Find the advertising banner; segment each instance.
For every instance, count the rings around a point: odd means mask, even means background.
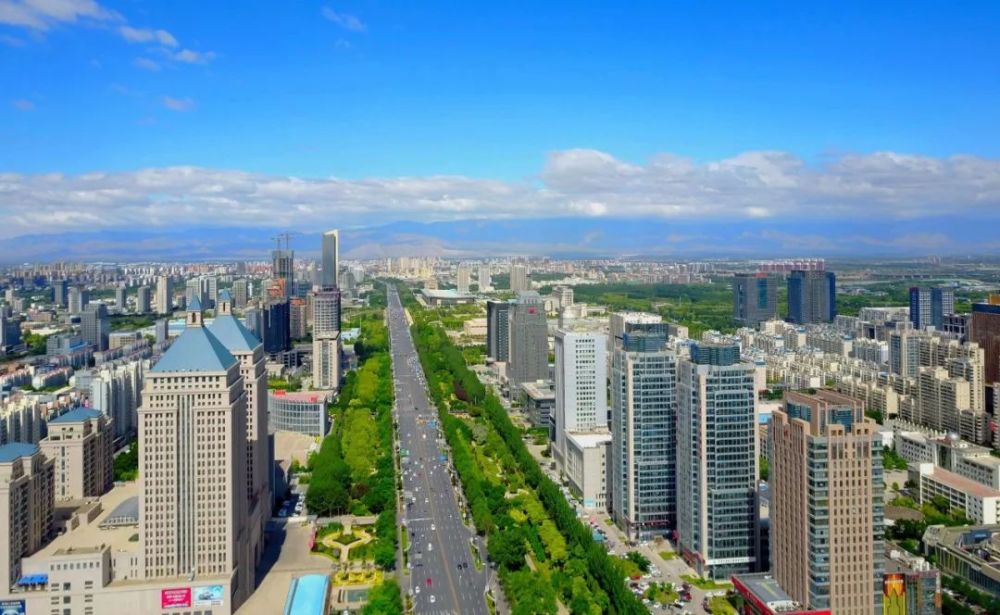
[[[195,607],[204,606],[219,606],[223,604],[225,594],[223,585],[211,585],[207,586],[199,586],[193,588],[194,604]]]
[[[890,573],[884,575],[883,582],[883,611],[884,615],[906,615],[907,608],[905,590],[905,576],[898,573]]]
[[[25,615],[26,611],[25,600],[0,600],[0,615]]]
[[[192,606],[192,592],[190,587],[182,588],[170,588],[161,590],[161,609],[178,608],[186,608]]]

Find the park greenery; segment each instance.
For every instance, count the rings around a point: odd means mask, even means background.
[[[133,481],[137,479],[138,475],[138,439],[133,439],[129,444],[126,451],[114,457],[113,464],[113,475],[115,481]]]
[[[362,615],[401,615],[404,611],[399,586],[395,578],[388,577],[368,592],[367,603],[361,611]]]
[[[514,426],[499,400],[481,384],[468,367],[462,353],[451,342],[435,310],[420,308],[406,289],[401,290],[401,298],[414,319],[413,338],[426,375],[430,394],[438,409],[443,432],[451,450],[454,466],[462,485],[476,531],[486,536],[489,559],[494,563],[513,614],[556,613],[560,601],[572,615],[608,613],[627,614],[647,612],[625,585],[622,566],[593,540],[590,529],[581,523],[556,484],[544,475],[523,442],[524,431]],[[457,407],[463,410],[461,418],[453,413]]]
[[[905,471],[908,467],[906,460],[898,454],[895,448],[883,448],[883,467],[887,470],[896,470]]]
[[[310,456],[307,466],[311,474],[305,502],[311,512],[321,516],[344,514],[377,515],[375,526],[376,539],[369,549],[359,549],[359,556],[370,556],[378,566],[386,570],[394,569],[397,543],[396,524],[396,470],[393,458],[392,380],[387,331],[379,311],[370,311],[361,319],[362,336],[359,368],[347,375],[337,400],[330,408],[333,420],[332,432],[322,441],[319,452]]]

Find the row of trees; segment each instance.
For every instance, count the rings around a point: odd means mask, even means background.
[[[464,359],[429,313],[406,300],[414,317],[413,336],[433,396],[438,405],[443,430],[451,448],[455,467],[463,485],[477,531],[488,536],[489,558],[497,563],[505,590],[515,613],[554,613],[556,608],[553,590],[558,591],[573,615],[604,613],[639,614],[647,611],[625,586],[621,569],[593,539],[590,530],[580,522],[557,486],[543,474],[523,443],[521,431],[513,425],[497,398],[485,390],[466,365]],[[457,381],[465,391],[482,391],[481,397],[469,396],[487,428],[485,437],[475,434],[477,422],[460,420],[446,411],[457,396]],[[476,455],[479,450],[489,452],[489,457],[496,462],[502,479],[486,475]],[[525,568],[525,556],[530,552],[541,570],[550,574],[535,574]],[[522,486],[529,488],[515,497],[506,497],[505,492],[516,493]]]

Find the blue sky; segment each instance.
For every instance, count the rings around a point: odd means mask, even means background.
[[[902,217],[944,205],[963,186],[979,186],[958,199],[964,209],[997,203],[1000,144],[999,2],[934,3],[648,2],[236,2],[69,0],[0,0],[0,172],[17,174],[19,185],[0,204],[12,217],[30,223],[18,207],[36,207],[57,191],[132,209],[121,224],[138,224],[153,203],[194,203],[214,185],[285,182],[289,176],[379,183],[347,184],[350,194],[372,188],[371,202],[333,213],[349,224],[364,224],[366,212],[385,209],[422,212],[434,220],[488,215],[497,202],[481,195],[529,188],[566,195],[549,214],[671,216],[691,209],[690,193],[719,191],[719,183],[697,184],[720,161],[739,160],[739,181],[783,187],[799,164],[818,174],[796,183],[842,183],[844,158],[889,152],[908,157],[887,174],[883,158],[850,165],[851,181],[867,187],[891,174],[885,189],[917,194],[929,164],[946,177],[931,200],[904,203]],[[608,194],[665,156],[696,166],[685,177],[690,189],[680,196],[663,187],[677,178],[648,180],[641,194]],[[140,171],[183,166],[207,175],[194,186],[170,177],[143,192]],[[845,206],[825,188],[822,196],[795,195],[794,207],[836,216]],[[750,218],[796,211],[765,206],[765,194],[753,199],[734,199],[729,209]],[[41,175],[113,174],[100,185],[46,185]],[[588,194],[581,191],[597,160],[615,177]],[[388,186],[396,178],[428,179],[436,176],[461,178],[459,184]],[[550,180],[572,159],[579,183],[554,188]],[[280,198],[292,198],[311,222],[317,205],[293,187]],[[746,152],[780,153],[781,178],[774,183],[774,162]],[[68,225],[84,222],[76,212],[59,211]],[[109,196],[116,189],[130,193],[128,204]],[[533,215],[512,205],[504,216]],[[953,156],[970,156],[973,163],[951,164]],[[500,182],[470,188],[466,180]],[[281,208],[277,196],[259,207]]]

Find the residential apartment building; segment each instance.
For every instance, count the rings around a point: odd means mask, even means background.
[[[755,327],[761,322],[773,319],[777,316],[777,289],[778,279],[764,274],[735,274],[733,281],[733,314],[734,320]]]
[[[909,317],[915,328],[924,329],[931,327],[941,329],[944,323],[944,317],[954,314],[955,295],[953,289],[941,288],[911,287],[909,291]]]
[[[0,550],[0,579],[4,584],[0,592],[1,596],[20,579],[22,571],[21,559],[37,550],[48,538],[52,528],[53,518],[54,462],[43,454],[36,444],[11,443],[0,445],[0,526],[4,531],[5,548]]]
[[[113,475],[114,432],[111,419],[100,411],[91,408],[79,407],[48,421],[48,436],[38,444],[47,458],[54,461],[54,494],[56,500],[76,500],[101,496],[113,486]]]
[[[783,410],[774,410],[769,430],[771,459],[770,496],[771,559],[773,575],[784,590],[795,600],[811,608],[822,608],[847,615],[868,615],[882,610],[883,541],[883,478],[880,437],[876,432],[877,423],[864,417],[863,403],[832,391],[821,390],[813,394],[786,392]]]
[[[173,297],[172,282],[170,276],[162,275],[157,278],[156,295],[156,313],[162,315],[171,314],[173,310]]]
[[[86,306],[81,316],[81,336],[83,340],[90,344],[95,351],[103,351],[108,349],[109,345],[110,323],[106,306],[102,303],[93,303]]]
[[[788,294],[788,318],[790,322],[801,324],[816,323],[828,323],[833,321],[837,314],[836,301],[836,278],[833,272],[819,270],[815,271],[794,270],[789,274],[787,282]]]
[[[754,571],[757,565],[758,531],[757,479],[759,470],[755,378],[756,366],[752,363],[740,361],[738,346],[724,343],[699,343],[691,345],[691,358],[679,358],[677,368],[677,498],[679,545],[683,557],[699,574],[717,579]]]

